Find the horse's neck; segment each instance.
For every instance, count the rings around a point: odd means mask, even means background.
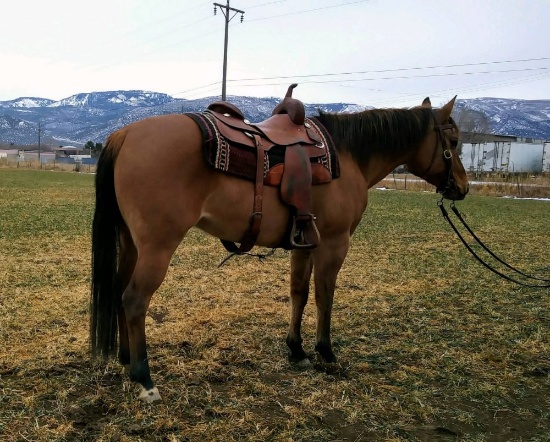
[[[406,139],[389,137],[384,139],[378,137],[373,140],[363,140],[361,145],[368,146],[373,146],[372,150],[362,167],[365,178],[368,184],[369,188],[373,186],[388,175],[399,166],[408,163],[416,154],[420,141],[413,142],[409,142],[411,137]]]
[[[393,158],[390,158],[378,156],[373,156],[362,166],[362,172],[369,188],[371,188],[388,175],[397,167],[405,163],[405,157],[401,156]]]
[[[340,150],[349,152],[356,162],[368,186],[371,187],[385,177],[401,164],[405,164],[413,158],[418,147],[423,141],[423,127],[427,125],[426,114],[419,114],[419,110],[391,109],[387,110],[374,110],[345,115],[322,114],[320,119],[330,133],[337,144],[341,146]]]

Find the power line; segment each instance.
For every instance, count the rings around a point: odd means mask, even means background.
[[[324,80],[307,80],[302,82],[302,84],[317,84],[336,83],[353,82],[368,81],[391,80],[398,80],[418,78],[446,77],[451,76],[470,75],[487,74],[502,73],[519,72],[543,70],[550,70],[550,67],[540,67],[538,68],[534,68],[514,69],[498,71],[483,71],[471,72],[455,73],[435,74],[421,75],[405,76],[383,77],[370,78],[348,79]],[[272,86],[275,85],[286,84],[281,82],[275,83],[242,84],[238,86],[242,87]]]
[[[446,92],[450,92],[454,95],[458,92],[475,92],[475,91],[519,84],[546,79],[550,77],[550,73],[539,73],[534,75],[521,77],[503,81],[486,83],[480,85],[443,89],[427,93],[409,94],[404,93],[394,99],[399,100],[405,97],[408,99],[421,99],[428,95],[434,97]],[[173,96],[183,92],[192,91],[200,89],[207,89],[199,93],[202,93],[214,92],[217,88],[211,86],[217,86],[220,82],[209,83],[211,84],[168,95]],[[386,103],[393,98],[385,98],[383,99],[369,99],[369,104],[373,105],[377,103]],[[110,110],[113,111],[127,107],[126,105],[123,104]],[[377,89],[369,88],[367,90],[382,92],[387,93],[387,91]],[[340,85],[343,87],[356,87],[358,86]],[[153,107],[160,107],[165,105],[159,105],[157,106],[150,106]],[[128,109],[129,112],[136,109]],[[366,88],[357,88],[363,90]],[[189,95],[197,95],[193,93]]]
[[[280,17],[300,14],[304,13],[335,8],[343,6],[361,3],[363,3],[371,0],[358,0],[356,1],[339,4],[305,10],[292,12],[264,17],[248,20],[247,19],[247,23],[258,21],[271,19]]]
[[[381,73],[411,71],[429,69],[482,66],[494,64],[517,63],[550,60],[550,57],[540,57],[538,58],[511,60],[507,60],[447,65],[420,67],[401,68],[382,70],[348,72],[316,74],[298,75],[276,76],[251,78],[233,79],[226,80],[230,82],[253,81],[268,80],[326,77],[342,75],[347,75],[371,73]],[[335,80],[326,82],[339,82],[380,80],[394,79],[417,78],[428,77],[415,75],[404,77],[383,77],[368,79]],[[199,90],[214,85],[219,84],[219,82],[215,82],[177,92],[172,95],[182,94]],[[528,68],[518,70],[502,71],[495,71],[477,72],[477,73],[519,72],[530,69]],[[259,83],[255,85],[240,85],[243,86],[254,86],[277,85],[282,83]],[[462,75],[462,73],[449,73],[447,74],[432,74],[433,76]],[[474,75],[476,72],[471,73],[464,73],[464,75]],[[540,70],[549,69],[547,68],[536,68]],[[315,83],[313,82],[305,82],[308,83]]]
[[[189,14],[189,12],[193,11],[209,3],[209,1],[207,0],[193,7],[189,8],[177,13],[171,14],[170,16],[146,23],[138,27],[131,28],[115,37],[103,38],[105,44],[112,44],[134,34],[143,31],[143,26],[147,26],[148,29],[152,29],[152,25],[157,25],[174,19],[184,14]],[[160,29],[165,32],[148,40],[148,43],[163,37],[179,30],[183,27],[187,28],[193,26],[199,22],[203,21],[204,19],[196,21],[177,25],[177,28],[173,28],[167,33],[165,29],[161,28]],[[145,3],[142,3],[137,9],[141,9]],[[101,35],[98,36],[101,40]]]
[[[160,50],[178,46],[204,37],[205,36],[218,32],[218,30],[214,30],[210,32],[202,32],[192,37],[180,41],[156,48],[144,53],[142,52],[134,54],[139,56],[141,58],[151,54],[156,53]],[[176,25],[178,26],[169,30],[170,31],[163,30],[164,32],[154,37],[150,38],[147,42],[148,44],[154,41],[174,33],[183,29],[188,29],[211,18],[211,15],[203,18]],[[189,9],[162,19],[149,23],[151,25],[162,23],[168,21],[185,13],[186,14],[199,8],[211,2],[207,0]],[[266,3],[249,7],[248,9],[256,8],[266,6],[272,4],[284,2],[289,0],[278,0]],[[118,36],[123,37],[137,33],[142,28],[136,28]],[[105,64],[93,70],[100,70],[112,66],[112,64]],[[139,50],[142,48],[135,47],[134,52]],[[113,43],[114,39],[110,39],[110,43]]]
[[[249,8],[247,9],[252,9],[269,5],[273,4],[280,3],[288,1],[289,0],[277,0],[273,1],[257,5],[247,7]]]
[[[148,26],[166,22],[171,20],[184,14],[188,14],[188,13],[201,7],[211,2],[208,0],[199,4],[194,7],[188,8],[176,14],[173,14],[165,18],[160,19],[149,23]],[[142,26],[131,30],[121,35],[121,37],[131,35],[142,30]],[[178,29],[180,29],[182,25],[178,25]]]
[[[208,35],[218,32],[218,30],[216,29],[209,32],[200,33],[192,37],[173,43],[163,46],[154,48],[149,51],[145,52],[137,52],[132,55],[130,52],[129,57],[130,59],[134,56],[139,55],[140,59],[142,59],[146,56],[151,54],[155,54],[159,52],[159,50],[165,49],[177,46],[201,38],[203,38]],[[211,20],[211,16],[207,16],[202,18],[180,25],[178,29],[173,30],[157,36],[149,40],[148,43],[152,41],[156,40],[179,30],[182,26],[187,29],[207,20]],[[113,64],[111,63],[106,63],[96,67],[91,70],[95,71],[99,71],[108,68],[112,68]],[[142,49],[136,46],[133,51],[139,51]],[[122,64],[121,62],[116,64]]]
[[[349,75],[364,74],[377,73],[398,72],[412,70],[437,69],[445,68],[466,67],[487,65],[494,64],[500,64],[522,62],[537,61],[550,60],[550,57],[543,57],[539,58],[499,61],[486,62],[470,63],[446,65],[421,67],[399,68],[394,69],[376,70],[363,71],[347,72],[333,73],[315,74],[297,75],[279,76],[235,79],[231,79],[227,81],[251,81],[262,80],[281,79],[304,78],[332,76]]]
[[[386,103],[394,99],[398,100],[409,99],[416,99],[420,100],[427,95],[434,96],[440,96],[444,93],[459,94],[480,91],[508,86],[543,80],[550,77],[550,73],[540,73],[538,74],[519,77],[503,81],[492,82],[469,86],[456,87],[437,90],[426,93],[401,93],[395,94],[396,90],[393,90],[395,97],[374,99],[369,99],[369,104],[374,105],[378,103]],[[392,93],[388,91],[378,90],[378,92],[387,93]],[[348,85],[342,85],[342,87],[352,87]],[[374,90],[369,88],[368,90]]]

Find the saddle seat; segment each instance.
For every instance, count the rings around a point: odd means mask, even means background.
[[[252,123],[247,120],[244,115],[235,113],[233,108],[238,110],[235,106],[225,102],[215,102],[207,108],[223,125],[219,125],[218,128],[223,136],[229,139],[246,145],[255,146],[253,135],[257,135],[262,138],[265,146],[269,148],[275,145],[282,146],[287,146],[300,144],[306,147],[311,146],[317,147],[312,152],[312,156],[316,156],[319,149],[323,147],[321,139],[317,133],[312,129],[310,124],[304,120],[303,124],[297,125],[291,120],[287,114],[274,114],[270,117],[262,122],[258,123]],[[249,141],[243,138],[242,135],[247,136]]]
[[[325,148],[320,135],[305,118],[305,109],[302,102],[292,97],[292,90],[298,85],[292,84],[283,100],[274,110],[271,117],[259,123],[250,123],[236,106],[226,102],[214,102],[206,109],[216,120],[216,126],[222,136],[227,140],[257,150],[257,166],[254,196],[254,209],[250,219],[249,228],[241,241],[240,246],[226,241],[221,241],[229,251],[235,253],[246,253],[253,247],[260,230],[263,184],[280,186],[280,197],[290,208],[292,217],[289,237],[288,241],[282,241],[290,248],[314,248],[320,243],[320,237],[315,222],[315,217],[310,211],[312,181],[316,178],[316,182],[327,182],[331,180],[330,174],[321,166],[322,171],[312,172],[311,159],[325,155]],[[274,167],[273,170],[266,171],[267,152],[275,146],[284,150],[284,163]]]

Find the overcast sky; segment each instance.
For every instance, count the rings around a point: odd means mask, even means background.
[[[309,103],[344,102],[383,107],[417,106],[425,96],[430,96],[434,104],[441,104],[456,95],[460,98],[491,97],[532,99],[550,99],[550,0],[231,0],[230,6],[245,11],[243,23],[238,14],[230,21],[227,95],[282,96],[291,82],[300,83],[293,96]],[[221,13],[213,14],[213,0],[96,0],[85,2],[71,0],[0,0],[1,21],[0,36],[0,101],[27,96],[59,100],[80,92],[139,89],[165,93],[175,97],[191,99],[221,94],[225,18]]]

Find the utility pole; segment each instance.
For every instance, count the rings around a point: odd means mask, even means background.
[[[225,28],[224,51],[223,71],[222,88],[222,100],[226,101],[226,89],[227,67],[227,59],[228,37],[228,26],[230,21],[234,18],[236,14],[240,13],[241,17],[240,21],[243,22],[245,12],[241,10],[230,7],[229,0],[225,0],[228,2],[224,5],[218,3],[214,3],[214,16],[217,12],[217,7],[220,7],[220,9],[225,18]],[[235,12],[231,17],[230,12]]]
[[[41,124],[39,121],[38,126],[38,157],[40,168],[41,166]]]

